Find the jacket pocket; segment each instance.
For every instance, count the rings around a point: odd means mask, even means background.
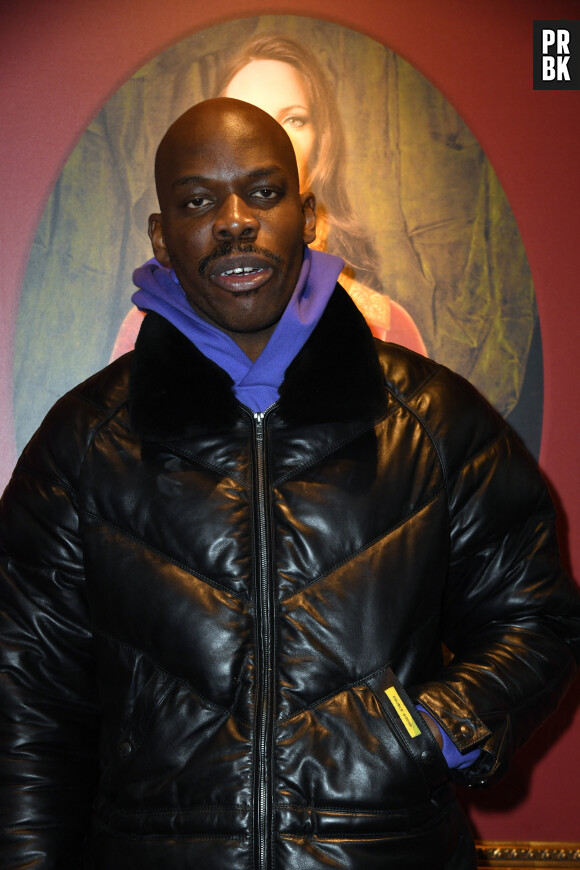
[[[123,801],[122,795],[128,783],[135,779],[136,771],[143,766],[143,758],[147,758],[148,753],[142,750],[142,745],[146,743],[147,736],[178,682],[177,678],[153,666],[134,699],[127,692],[122,723],[113,720],[107,724],[103,740],[102,771],[99,789],[100,795],[109,801],[116,802]]]
[[[122,758],[126,758],[140,748],[146,736],[148,730],[158,711],[163,705],[172,690],[179,680],[175,677],[161,670],[155,670],[149,678],[139,693],[135,701],[129,724],[120,735],[117,746],[118,755]]]
[[[428,726],[392,670],[388,668],[379,674],[367,679],[366,683],[373,693],[378,702],[391,730],[396,736],[399,743],[419,768],[429,789],[433,789],[450,779],[448,766],[442,752]]]

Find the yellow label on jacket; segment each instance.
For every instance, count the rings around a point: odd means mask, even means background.
[[[391,687],[384,690],[392,704],[410,736],[414,737],[418,736],[421,732],[412,717],[409,711],[401,699],[397,691],[394,687]]]

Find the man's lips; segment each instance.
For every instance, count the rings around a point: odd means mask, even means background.
[[[272,275],[273,271],[271,263],[265,258],[255,254],[240,254],[221,257],[211,263],[211,267],[208,271],[208,276],[211,282],[224,289],[234,293],[241,293],[256,289],[268,281]]]

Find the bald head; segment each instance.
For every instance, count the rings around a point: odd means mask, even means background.
[[[167,185],[173,183],[175,162],[180,161],[184,154],[195,152],[202,157],[204,153],[211,157],[225,144],[231,149],[242,151],[258,139],[280,163],[294,180],[298,191],[299,182],[295,153],[290,139],[281,125],[265,112],[252,104],[229,98],[216,98],[199,103],[185,112],[169,127],[158,148],[155,161],[155,178],[158,197],[162,211],[167,191]]]
[[[173,268],[192,308],[203,318],[229,334],[252,360],[260,353],[279,320],[295,288],[302,266],[305,245],[314,241],[316,231],[315,202],[311,192],[300,193],[297,165],[291,141],[284,130],[271,116],[251,104],[225,97],[194,105],[169,128],[159,147],[156,159],[156,182],[161,213],[150,215],[149,230],[155,256],[162,265]]]

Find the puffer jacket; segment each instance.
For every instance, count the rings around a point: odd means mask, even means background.
[[[164,320],[150,313],[134,350],[60,400],[27,448],[4,497],[0,517],[2,547],[1,868],[132,870],[273,870],[470,868],[474,866],[472,838],[455,800],[451,772],[415,704],[430,710],[460,749],[482,748],[476,765],[452,776],[472,786],[500,776],[514,750],[555,706],[572,678],[580,651],[578,590],[559,568],[551,504],[533,463],[498,416],[463,379],[421,356],[374,340],[346,294],[338,287],[317,329],[287,371],[278,404],[256,416],[235,402],[229,377]]]

